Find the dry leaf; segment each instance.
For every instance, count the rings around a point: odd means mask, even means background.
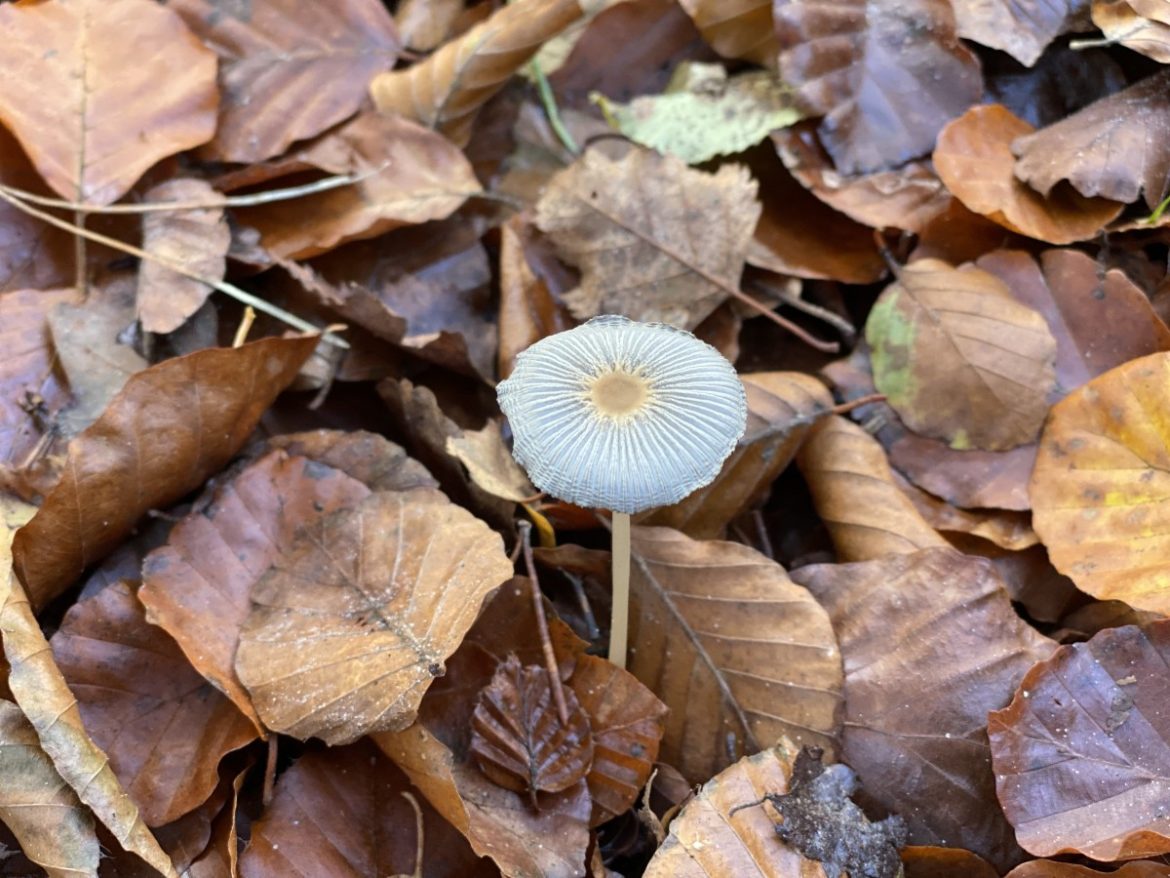
[[[1143,192],[1147,206],[1153,211],[1165,195],[1170,175],[1170,140],[1166,137],[1170,124],[1170,71],[1146,78],[1124,90],[1101,99],[1052,125],[1021,137],[1012,143],[1012,151],[1016,157],[1015,176],[1046,197],[1062,181],[1067,181],[1083,196],[1104,198],[1127,203],[1136,201]]]
[[[827,608],[840,641],[845,670],[845,713],[841,759],[858,773],[870,799],[907,819],[912,843],[961,845],[1003,869],[1021,859],[1011,829],[997,807],[985,725],[987,711],[1004,705],[1024,673],[1035,662],[1047,657],[1055,644],[1034,631],[1016,615],[991,564],[945,548],[854,564],[810,566],[792,572]]]
[[[947,187],[965,206],[1012,231],[1055,244],[1065,244],[1093,237],[1122,211],[1121,204],[1098,198],[1086,198],[1067,187],[1055,187],[1048,199],[1016,179],[1011,144],[1034,129],[999,104],[991,104],[972,108],[940,131],[933,156],[936,171]]]
[[[480,691],[472,721],[470,751],[481,771],[497,785],[527,795],[535,808],[539,809],[538,792],[559,793],[572,787],[589,773],[593,757],[593,742],[589,719],[571,689],[563,690],[568,714],[568,723],[564,725],[558,717],[547,670],[541,665],[523,666],[513,654],[499,666],[490,683]]]
[[[1106,861],[1170,853],[1170,817],[1164,806],[1170,781],[1170,713],[1167,708],[1165,670],[1170,657],[1170,622],[1156,622],[1141,628],[1129,626],[1102,631],[1087,642],[1060,647],[1050,659],[1040,662],[1025,675],[1010,706],[989,714],[989,730],[999,798],[1023,848],[1040,857],[1073,852]]]
[[[122,581],[71,607],[51,641],[53,655],[67,684],[77,696],[83,722],[93,741],[109,755],[112,769],[140,809],[146,824],[157,827],[177,819],[203,803],[217,787],[220,758],[256,739],[256,731],[249,720],[190,666],[177,644],[161,629],[147,623],[144,609],[130,584]]]
[[[46,497],[37,515],[17,533],[13,544],[14,566],[35,605],[42,605],[73,583],[85,569],[118,545],[147,510],[164,507],[202,484],[239,450],[268,406],[296,374],[317,343],[316,337],[263,339],[234,349],[209,349],[160,363],[132,377],[98,420],[72,442],[62,479]]]
[[[862,428],[839,416],[831,416],[816,423],[798,454],[798,464],[811,493],[817,513],[831,534],[838,557],[843,561],[863,561],[894,554],[912,553],[924,548],[946,546],[947,541],[924,520],[911,501],[899,491],[881,445]]]
[[[826,615],[803,588],[794,585],[779,565],[754,550],[736,543],[694,540],[667,528],[635,528],[632,549],[629,670],[670,707],[661,756],[693,781],[716,773],[741,755],[770,747],[784,734],[799,742],[834,749],[841,705],[839,653]]]
[[[225,4],[216,0],[170,0],[169,5],[219,57],[220,109],[214,138],[200,152],[215,161],[252,163],[283,153],[293,142],[313,137],[359,110],[372,76],[394,66],[399,46],[395,27],[384,5],[376,0],[353,0],[321,6],[290,0],[250,0],[245,4]]]
[[[781,48],[780,69],[784,80],[792,85],[811,113],[825,116],[819,127],[821,139],[841,174],[858,174],[888,169],[929,152],[941,127],[980,99],[982,88],[978,61],[956,36],[954,14],[946,0],[881,0],[872,3],[865,0],[777,0],[773,10]]]
[[[1100,28],[1109,43],[1117,43],[1162,63],[1170,63],[1170,23],[1164,10],[1158,8],[1161,4],[1155,0],[1151,3],[1134,3],[1127,0],[1093,0],[1091,7],[1092,23]],[[1139,4],[1145,12],[1138,12]]]
[[[267,441],[266,448],[286,450],[289,455],[305,457],[340,471],[364,484],[373,491],[402,491],[417,487],[439,487],[428,471],[417,461],[408,456],[402,447],[377,434],[362,430],[350,431],[320,429],[275,436]]]
[[[9,47],[0,66],[0,118],[18,139],[46,182],[63,198],[104,205],[119,199],[156,161],[208,141],[216,127],[215,55],[200,45],[173,10],[147,0],[50,0],[0,6],[0,25]],[[166,47],[164,51],[141,52],[143,46]]]
[[[691,17],[706,41],[723,56],[751,61],[762,66],[775,68],[779,49],[772,20],[772,3],[768,0],[680,0],[680,4]]]
[[[319,737],[331,744],[348,743],[372,731],[405,729],[414,719],[422,696],[475,619],[484,598],[511,575],[512,566],[503,550],[502,540],[484,524],[431,488],[372,494],[353,508],[329,515],[313,532],[304,534],[251,591],[253,607],[241,630],[234,666],[267,728],[301,738]]]
[[[503,438],[501,420],[491,419],[480,431],[464,430],[461,435],[448,437],[446,441],[446,451],[462,462],[473,482],[486,491],[496,496],[519,503],[531,500],[538,492],[512,456]]]
[[[1057,344],[1042,315],[1013,298],[1009,288],[992,275],[971,265],[956,267],[929,258],[907,265],[877,300],[866,323],[866,339],[870,346],[875,385],[909,428],[922,435],[945,440],[955,449],[1006,450],[1035,440],[1047,413],[1047,398],[1055,384],[1054,362]]]
[[[721,538],[727,525],[741,513],[762,501],[775,479],[792,460],[812,425],[832,407],[832,399],[826,387],[813,377],[797,372],[768,372],[741,375],[749,408],[745,433],[713,481],[675,504],[655,510],[639,520],[640,524],[673,527],[696,539]]]
[[[405,70],[381,73],[370,83],[370,91],[377,108],[384,113],[397,113],[437,130],[460,146],[465,146],[470,138],[471,127],[479,110],[543,44],[582,15],[578,0],[519,0],[496,10],[489,18],[445,45],[424,60]]]
[[[231,234],[221,207],[195,210],[148,212],[143,215],[142,249],[173,264],[178,264],[200,277],[216,281],[223,280]],[[138,278],[137,302],[139,319],[145,331],[167,334],[177,329],[200,308],[212,291],[210,287],[148,259],[142,262]],[[208,202],[219,196],[207,182],[191,178],[174,178],[151,188],[145,195],[146,202]]]
[[[958,36],[1007,53],[1026,67],[1033,66],[1054,38],[1068,30],[1075,29],[1077,14],[1083,13],[1087,0],[992,0],[959,0],[953,4]]]
[[[1170,378],[1170,354],[1160,353],[1133,360],[1089,382],[1054,407],[1044,431],[1029,489],[1034,507],[1034,526],[1044,542],[1057,569],[1071,577],[1080,589],[1102,600],[1121,599],[1136,608],[1162,613],[1170,612],[1170,587],[1164,562],[1170,541],[1162,526],[1170,496],[1170,451],[1163,417]]]
[[[1018,552],[1039,544],[1039,538],[1031,527],[1031,518],[1029,513],[1022,511],[987,509],[983,510],[967,510],[958,508],[914,485],[894,469],[892,473],[894,482],[928,524],[941,533],[968,535],[987,541],[1012,552]]]
[[[445,42],[456,27],[459,19],[464,10],[462,0],[404,0],[397,7],[394,20],[402,39],[403,45],[417,52],[431,52]]]
[[[29,289],[49,289],[73,282],[75,249],[72,235],[25,213],[7,202],[0,202],[0,293]],[[34,168],[18,142],[4,127],[0,125],[0,184],[45,196],[53,194]]]
[[[238,878],[238,843],[237,820],[240,789],[248,772],[245,770],[237,774],[232,786],[232,794],[230,804],[221,811],[212,824],[211,836],[205,847],[192,861],[183,878]]]
[[[901,853],[906,878],[998,878],[999,872],[984,860],[975,854],[961,849],[931,846],[910,846],[903,849]]]
[[[737,290],[746,248],[759,214],[755,183],[741,165],[723,165],[714,175],[688,168],[680,159],[635,149],[616,162],[592,149],[551,181],[536,208],[536,225],[552,239],[562,257],[582,270],[581,288],[564,297],[576,317],[583,319],[602,313],[618,313],[640,321],[662,322],[688,329],[693,328],[729,295],[728,288]]]
[[[1167,878],[1170,874],[1170,867],[1163,863],[1146,861],[1129,862],[1121,865],[1120,869],[1103,871],[1071,863],[1049,860],[1034,860],[1017,866],[1004,878],[1091,878],[1105,874],[1119,878]]]
[[[96,876],[100,851],[91,814],[82,806],[73,790],[61,779],[48,756],[43,752],[36,732],[16,704],[0,699],[0,775],[5,779],[0,791],[0,818],[16,837],[25,855],[44,869],[49,878],[77,878],[81,876]]]

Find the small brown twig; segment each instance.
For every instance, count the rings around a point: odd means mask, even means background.
[[[398,873],[388,878],[423,878],[423,873],[424,839],[425,841],[423,814],[421,807],[413,794],[407,791],[401,791],[400,795],[407,800],[415,812],[416,824],[416,854],[414,871],[408,875]]]
[[[887,397],[885,394],[877,393],[872,393],[837,405],[828,410],[829,413],[841,415],[848,413],[858,408],[871,404],[886,401]]]
[[[266,809],[271,803],[273,798],[278,754],[278,745],[279,735],[271,734],[268,739],[267,758],[263,783],[262,804]]]
[[[539,586],[530,539],[532,526],[530,522],[521,519],[517,525],[526,565],[533,603],[547,671],[550,678],[550,684],[561,725],[567,728],[569,721],[568,708],[562,688],[557,661],[548,628],[548,624],[543,604],[543,597]]]

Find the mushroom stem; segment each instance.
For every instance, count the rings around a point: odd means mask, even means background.
[[[628,633],[630,562],[631,552],[630,521],[629,514],[614,511],[612,515],[611,553],[612,557],[612,594],[613,600],[609,649],[609,661],[624,669],[626,664]]]

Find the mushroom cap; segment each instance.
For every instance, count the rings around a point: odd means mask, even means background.
[[[514,437],[514,455],[540,490],[574,504],[630,513],[674,503],[713,479],[745,430],[747,408],[745,393],[733,366],[715,349],[686,331],[664,324],[635,322],[618,315],[601,315],[576,328],[544,338],[519,355],[512,375],[497,387],[499,403],[510,421]]]

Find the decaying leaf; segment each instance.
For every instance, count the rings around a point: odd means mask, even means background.
[[[576,317],[583,319],[602,313],[620,313],[637,320],[667,323],[689,329],[696,326],[738,286],[747,246],[759,214],[755,183],[742,165],[723,165],[714,175],[690,169],[679,158],[633,149],[623,159],[613,162],[594,148],[553,179],[537,206],[536,225],[553,239],[561,256],[583,271],[580,289],[564,297]]]
[[[1055,37],[1069,29],[1068,24],[1086,4],[1086,0],[1057,0],[1053,2],[1038,2],[1014,0],[959,0],[953,4],[958,36],[1006,52],[1026,67],[1032,67]]]
[[[923,845],[904,847],[901,853],[906,878],[979,878],[998,878],[1000,873],[992,866],[976,854],[965,850],[955,848]]]
[[[1031,517],[1029,513],[1021,511],[989,509],[975,510],[961,509],[923,490],[910,482],[896,470],[892,470],[893,480],[903,494],[910,499],[919,513],[930,526],[941,533],[969,535],[987,541],[1010,551],[1018,552],[1039,544],[1039,538],[1031,527]]]
[[[1031,134],[1034,129],[998,103],[974,107],[946,126],[939,134],[932,158],[937,172],[949,190],[967,207],[1012,231],[1055,244],[1066,244],[1092,237],[1120,213],[1123,205],[1100,198],[1086,198],[1069,187],[1056,186],[1046,198],[1017,179],[1011,146],[1017,139]]]
[[[23,212],[5,201],[0,204],[0,294],[27,289],[48,290],[71,282],[75,253],[71,235]],[[0,183],[46,197],[53,194],[36,171],[19,143],[6,128],[0,125]]]
[[[1003,878],[1090,878],[1094,876],[1109,875],[1115,878],[1167,878],[1170,874],[1170,866],[1160,862],[1140,861],[1125,863],[1118,869],[1099,870],[1084,865],[1052,860],[1034,860],[1019,865]]]
[[[1120,599],[1138,608],[1163,613],[1170,611],[1170,573],[1165,562],[1170,539],[1162,525],[1170,499],[1170,446],[1165,419],[1153,414],[1164,411],[1170,379],[1170,354],[1160,353],[1133,360],[1091,381],[1054,406],[1043,434],[1030,488],[1034,511],[1034,526],[1044,542],[1057,569],[1071,577],[1080,589],[1103,600]]]
[[[480,430],[464,430],[461,435],[447,437],[446,450],[466,467],[470,478],[482,489],[496,496],[519,503],[531,500],[538,493],[523,470],[516,462],[504,441],[500,421],[492,420]]]
[[[841,645],[845,671],[845,710],[841,760],[857,771],[869,798],[906,819],[912,843],[957,845],[973,851],[1002,869],[1022,859],[1011,829],[997,806],[986,728],[986,713],[1005,704],[1029,666],[1049,656],[1055,644],[1032,629],[1017,616],[991,563],[944,548],[853,564],[809,566],[793,571],[793,578],[806,585],[828,610]]]
[[[1047,397],[1055,385],[1054,362],[1057,344],[1042,315],[1014,299],[1009,288],[989,273],[970,265],[955,268],[938,260],[923,259],[903,267],[898,278],[877,300],[866,323],[866,339],[870,346],[875,385],[912,431],[944,440],[957,449],[1006,450],[1036,439],[1048,409]]]
[[[33,602],[39,607],[70,585],[91,564],[117,546],[147,510],[164,507],[202,484],[207,477],[220,470],[245,442],[263,412],[291,380],[318,343],[315,337],[265,339],[232,349],[208,349],[160,363],[132,377],[95,423],[72,441],[61,480],[47,496],[36,516],[17,533],[13,544],[14,566]]]
[[[1092,0],[1091,13],[1093,24],[1100,28],[1107,39],[1147,56],[1161,63],[1170,63],[1170,21],[1159,1],[1133,3],[1128,0]]]
[[[1170,712],[1167,705],[1165,669],[1170,658],[1170,623],[1161,620],[1143,627],[1129,626],[1104,630],[1087,642],[1063,646],[1027,673],[1010,705],[989,715],[989,730],[999,798],[1023,848],[1039,856],[1076,852],[1104,861],[1170,853],[1170,816],[1164,807],[1170,787]]]
[[[980,99],[982,87],[977,59],[957,38],[951,5],[943,0],[881,0],[872,3],[865,0],[777,0],[773,8],[781,49],[780,70],[784,80],[793,86],[812,114],[825,116],[818,130],[840,173],[853,174],[889,169],[929,152],[941,127]]]
[[[380,74],[371,82],[370,91],[377,108],[384,113],[397,113],[437,130],[460,146],[466,146],[477,112],[545,42],[582,15],[578,0],[519,0],[496,10],[489,18],[445,45],[424,60],[403,71],[392,71]]]
[[[634,528],[632,550],[629,670],[670,707],[661,756],[692,780],[711,776],[741,755],[771,746],[782,735],[817,746],[835,748],[838,727],[840,674],[839,655],[827,617],[804,589],[794,585],[780,566],[755,550],[729,541],[695,541],[669,528]]]
[[[220,108],[214,138],[201,151],[210,159],[229,162],[257,162],[284,152],[293,142],[314,136],[359,110],[371,77],[394,66],[399,42],[387,9],[377,0],[354,0],[322,6],[290,0],[250,0],[245,4],[227,4],[213,0],[173,0],[168,4],[219,57]]]
[[[422,696],[475,619],[484,598],[512,574],[500,538],[483,523],[433,489],[421,488],[408,492],[376,492],[351,509],[339,511],[321,521],[320,530],[303,536],[252,589],[253,607],[241,631],[234,666],[267,728],[302,738],[317,736],[331,744],[350,742],[372,731],[406,728],[414,719]]]
[[[767,67],[775,67],[778,49],[772,19],[772,5],[770,0],[680,0],[680,4],[691,17],[707,42],[724,57],[745,59]]]
[[[539,808],[538,792],[556,793],[571,788],[588,774],[593,758],[593,743],[589,720],[572,691],[563,691],[568,712],[568,725],[562,724],[558,716],[547,669],[540,665],[523,666],[513,654],[500,665],[488,686],[481,690],[472,719],[470,750],[482,772],[498,785],[527,795],[534,807]]]
[[[71,607],[51,641],[53,655],[67,684],[77,696],[82,718],[93,741],[109,755],[112,768],[139,808],[148,826],[168,824],[202,804],[217,787],[219,762],[224,755],[253,741],[257,733],[249,719],[192,668],[175,642],[160,628],[150,625],[130,583],[120,582]]]
[[[106,205],[120,198],[156,161],[207,141],[216,129],[215,54],[201,46],[172,9],[146,0],[52,0],[39,3],[6,4],[0,8],[0,25],[10,45],[0,66],[0,118],[18,139],[44,179],[63,198]],[[142,45],[166,47],[166,51],[141,52]],[[136,63],[126,64],[127,56],[137,53]]]

